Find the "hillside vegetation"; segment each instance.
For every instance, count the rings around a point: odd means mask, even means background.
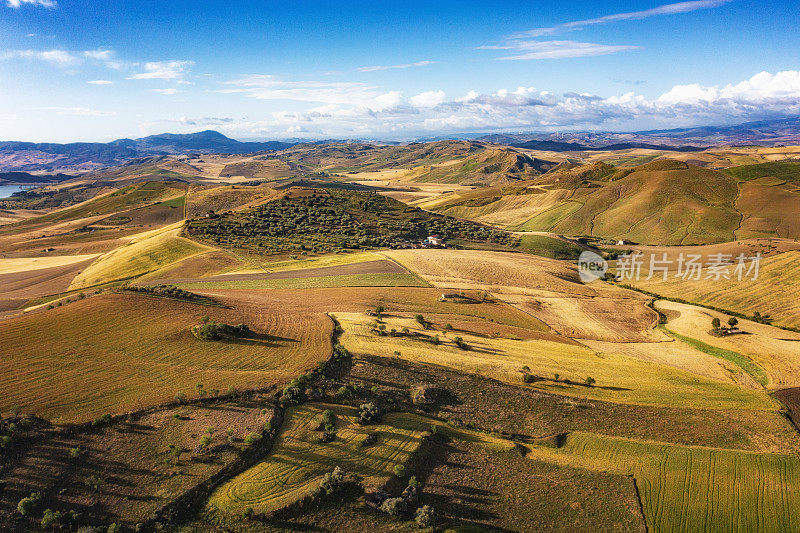
[[[469,222],[426,212],[379,194],[331,189],[310,189],[292,188],[281,198],[243,212],[190,220],[187,225],[188,234],[224,247],[245,248],[263,253],[325,252],[374,247],[396,247],[424,240],[430,235],[437,234],[443,238],[455,238],[470,241],[511,245],[516,242],[511,234]]]

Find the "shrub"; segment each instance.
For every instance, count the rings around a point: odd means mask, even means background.
[[[535,379],[533,375],[526,372],[524,372],[522,378],[525,383],[532,383],[536,380]]]
[[[359,423],[363,425],[374,423],[380,421],[380,410],[374,403],[370,402],[361,405],[359,413]]]
[[[427,505],[424,505],[416,510],[414,519],[416,523],[420,528],[424,528],[432,526],[435,518],[435,514],[433,508]]]
[[[417,314],[416,316],[415,314],[415,319],[423,328],[424,329],[428,329],[429,324],[421,314]]]
[[[92,425],[93,427],[97,427],[104,426],[110,424],[112,420],[112,416],[111,415],[107,413],[96,419],[92,421]]]
[[[384,501],[381,506],[381,510],[386,513],[393,516],[398,516],[406,510],[406,504],[405,500],[399,497],[394,498],[389,498]]]
[[[585,381],[586,385],[590,387],[594,385],[596,382],[596,381],[593,377],[589,376],[590,377],[587,377]]]
[[[199,444],[201,448],[205,448],[209,446],[213,441],[213,437],[210,435],[206,434],[200,439]]]
[[[250,328],[245,324],[231,325],[218,323],[211,321],[200,324],[195,330],[196,335],[203,340],[218,340],[224,337],[231,337],[240,338],[249,336],[251,332]]]
[[[290,382],[283,390],[281,398],[281,402],[284,406],[289,405],[297,405],[303,403],[306,399],[304,383],[299,379],[295,379]]]
[[[42,498],[41,493],[37,492],[33,492],[27,497],[23,498],[19,501],[17,506],[17,510],[21,515],[26,516],[30,516],[38,508],[41,503]]]
[[[422,487],[422,483],[417,480],[416,476],[411,476],[408,483],[408,486],[414,489],[418,489]]]
[[[463,350],[469,350],[470,346],[464,341],[462,337],[458,336],[454,338],[454,341],[457,347]]]
[[[250,518],[251,520],[254,515],[254,511],[252,507],[247,507],[243,513],[243,517],[249,520]]]
[[[245,445],[250,446],[254,445],[261,437],[258,433],[249,433],[244,439],[244,441]]]
[[[327,432],[334,432],[336,428],[336,419],[334,413],[329,409],[325,409],[322,416],[323,420],[322,419],[324,430]]]
[[[338,466],[333,469],[333,471],[325,474],[321,483],[321,487],[327,495],[333,494],[341,490],[344,484],[345,476],[345,471]]]
[[[109,525],[107,529],[107,533],[118,533],[122,531],[122,529],[120,525],[116,523],[113,523]]]
[[[393,474],[399,478],[403,477],[405,474],[405,467],[401,464],[397,464],[393,469]]]
[[[721,324],[721,322],[719,318],[718,317],[714,317],[712,320],[712,326],[715,330],[720,328]]]
[[[63,516],[61,512],[57,510],[53,511],[50,509],[46,509],[40,523],[42,529],[60,529]]]
[[[76,448],[71,448],[69,451],[69,457],[72,459],[76,459],[80,458],[81,455],[81,451],[79,447],[74,447]]]
[[[734,327],[738,324],[738,319],[734,317],[730,317],[728,320],[728,322],[729,326],[733,328]]]
[[[352,393],[351,389],[346,386],[342,386],[336,391],[335,396],[336,399],[340,400],[348,398],[352,395]]]

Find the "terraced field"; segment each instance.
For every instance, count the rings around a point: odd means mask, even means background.
[[[180,393],[193,398],[197,383],[203,384],[206,391],[217,389],[261,387],[291,379],[330,355],[332,323],[323,312],[282,309],[266,300],[254,304],[240,303],[233,309],[221,309],[161,298],[130,294],[105,294],[80,300],[51,310],[43,310],[4,322],[0,352],[0,412],[7,412],[13,407],[61,422],[85,421],[107,413],[119,413],[172,400]],[[255,337],[234,341],[207,342],[199,340],[190,333],[190,327],[196,325],[205,314],[215,321],[234,324],[246,322],[256,333]]]
[[[282,429],[268,458],[219,487],[209,498],[208,505],[223,512],[240,514],[250,508],[259,513],[268,513],[304,497],[321,479],[325,473],[338,466],[347,471],[363,476],[367,485],[379,485],[391,476],[394,466],[405,464],[421,442],[422,425],[415,429],[394,427],[391,416],[387,416],[383,423],[366,426],[357,423],[357,411],[353,408],[338,405],[306,404],[288,409]],[[330,409],[336,416],[336,439],[328,444],[320,442],[321,431],[317,431],[324,409]],[[369,433],[377,433],[378,439],[375,444],[367,446],[362,444]]]
[[[742,388],[727,382],[701,377],[679,369],[616,353],[596,352],[579,344],[557,336],[526,340],[495,335],[473,334],[468,327],[462,326],[458,331],[422,330],[413,317],[394,314],[384,319],[386,331],[396,330],[439,335],[440,345],[409,336],[381,336],[371,331],[374,320],[362,314],[335,313],[345,331],[340,341],[354,354],[365,354],[444,366],[467,373],[481,375],[516,384],[522,384],[522,367],[527,366],[532,374],[541,377],[529,385],[543,391],[582,398],[643,405],[705,408],[710,409],[734,408],[772,410],[778,409],[777,403],[762,392]],[[460,336],[470,349],[456,347],[455,336]],[[597,381],[591,386],[585,385],[588,376]],[[425,317],[439,322],[435,317]]]
[[[529,457],[603,471],[633,475],[636,480],[649,530],[657,532],[676,531],[794,531],[800,527],[800,459],[796,455],[764,454],[636,441],[577,432],[569,434],[561,448],[535,447]]]

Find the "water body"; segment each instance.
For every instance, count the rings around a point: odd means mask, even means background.
[[[16,192],[32,188],[35,186],[27,185],[0,185],[0,198],[6,198],[11,196],[15,192]]]

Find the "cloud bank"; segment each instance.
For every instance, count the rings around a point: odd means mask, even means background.
[[[719,86],[692,84],[677,85],[657,97],[648,97],[632,92],[609,96],[601,96],[584,93],[557,94],[531,87],[500,89],[490,93],[472,92],[451,98],[442,90],[431,90],[406,97],[396,91],[381,91],[375,87],[358,83],[292,82],[269,76],[252,76],[228,82],[221,92],[265,100],[283,100],[308,103],[308,109],[275,111],[258,120],[241,119],[224,123],[221,129],[231,134],[250,136],[301,134],[309,136],[397,136],[430,133],[576,128],[584,129],[625,129],[644,123],[659,127],[738,122],[766,118],[800,115],[800,71],[790,70],[776,73],[762,72],[738,83]]]

